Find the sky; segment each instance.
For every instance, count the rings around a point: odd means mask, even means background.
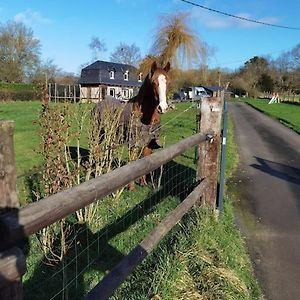
[[[270,56],[275,58],[284,52],[290,50],[300,42],[300,30],[291,30],[261,25],[236,19],[199,8],[179,0],[87,0],[83,1],[67,0],[0,0],[0,21],[2,25],[11,20],[24,23],[33,30],[34,36],[40,40],[41,48],[41,56],[44,61],[51,60],[64,71],[79,74],[81,65],[92,61],[93,55],[89,47],[92,37],[97,37],[106,44],[107,51],[101,54],[100,59],[109,61],[110,55],[121,42],[128,44],[134,44],[140,48],[142,56],[147,55],[150,50],[155,30],[160,20],[164,16],[183,12],[188,14],[189,25],[200,40],[204,41],[212,50],[208,62],[209,68],[224,68],[234,70],[240,67],[248,60],[254,56]],[[254,0],[250,1],[230,0],[191,0],[189,1],[217,10],[242,17],[277,25],[300,28],[300,0]]]

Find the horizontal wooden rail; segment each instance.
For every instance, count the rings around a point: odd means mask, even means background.
[[[151,155],[130,163],[124,166],[74,187],[53,195],[31,204],[19,210],[18,215],[8,213],[0,217],[1,238],[2,236],[1,249],[7,249],[12,246],[17,242],[27,237],[52,224],[74,212],[106,196],[141,176],[150,172],[156,169],[192,147],[206,140],[207,134],[196,134]]]
[[[148,236],[125,257],[121,261],[109,274],[105,276],[101,282],[85,296],[84,300],[101,300],[108,299],[134,269],[155,247],[162,239],[182,218],[192,207],[198,201],[208,185],[208,180],[206,179],[200,183],[189,196],[172,211],[167,216],[161,223],[154,228]]]

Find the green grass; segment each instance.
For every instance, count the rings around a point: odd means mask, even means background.
[[[11,120],[15,121],[15,130],[14,139],[17,169],[17,173],[19,176],[24,174],[35,166],[41,165],[42,159],[38,154],[39,145],[41,141],[37,133],[38,127],[35,123],[38,119],[41,108],[41,102],[32,102],[22,101],[20,102],[16,102],[0,103],[0,120]],[[162,128],[161,140],[165,145],[169,145],[177,141],[190,135],[196,131],[190,129],[195,127],[195,110],[190,103],[184,103],[177,106],[177,109],[169,113],[162,116],[162,124],[169,122],[171,122]],[[93,106],[90,104],[84,104],[89,109]],[[70,104],[71,109],[74,104]],[[178,114],[183,117],[178,118]],[[184,112],[187,108],[188,112]],[[174,122],[176,122],[176,126],[174,126]],[[86,144],[86,139],[83,143]]]
[[[143,188],[138,186],[135,194],[125,190],[120,198],[108,197],[104,199],[95,217],[97,227],[90,228],[83,224],[77,224],[73,215],[65,220],[74,234],[71,246],[63,260],[53,268],[41,263],[44,259],[35,237],[31,237],[29,255],[27,260],[28,272],[24,277],[25,299],[48,299],[61,289],[64,282],[72,282],[65,290],[65,299],[82,299],[85,293],[95,286],[112,267],[137,244],[173,209],[182,201],[189,191],[191,180],[195,176],[194,149],[191,149],[165,166],[161,187],[155,190],[150,186]],[[253,276],[250,262],[246,252],[244,243],[234,223],[231,203],[226,198],[224,214],[217,220],[214,212],[205,208],[196,208],[183,219],[123,284],[114,295],[114,299],[256,299],[261,299],[261,292]],[[37,117],[41,104],[30,102],[0,104],[1,119],[12,119],[16,121],[15,144],[17,165],[19,174],[27,171],[33,166],[40,163],[41,159],[34,150],[38,148],[39,140],[36,134],[37,129],[33,122]],[[188,102],[176,105],[176,110],[162,116],[162,133],[161,139],[167,146],[195,133],[195,110]],[[227,158],[227,174],[230,174],[237,161],[236,151],[233,143],[231,124],[230,129]]]
[[[208,208],[195,208],[193,212],[187,215],[151,255],[151,257],[142,264],[115,294],[114,299],[217,299],[252,299],[262,299],[262,292],[253,275],[251,263],[245,249],[245,245],[235,224],[232,205],[228,198],[225,198],[224,213],[218,219],[213,211]],[[229,125],[227,160],[226,175],[231,174],[238,162],[236,147],[233,140],[231,119]]]
[[[15,153],[17,168],[17,174],[19,175],[23,174],[34,166],[39,165],[42,161],[41,157],[37,154],[38,146],[40,142],[39,136],[37,134],[37,125],[34,124],[38,118],[39,112],[41,109],[41,104],[38,102],[25,102],[16,102],[0,103],[0,120],[11,120],[15,121],[14,142]]]
[[[248,99],[247,98],[246,103],[258,110],[275,119],[281,122],[281,123],[299,133],[300,133],[300,105],[296,105],[291,103],[280,103],[268,104],[268,100]]]

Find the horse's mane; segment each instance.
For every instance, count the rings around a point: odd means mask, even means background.
[[[132,103],[139,103],[137,104],[142,105],[144,98],[146,90],[149,86],[149,90],[152,90],[151,87],[150,75],[148,74],[144,80],[141,86],[137,95],[132,98],[127,102]]]
[[[133,111],[136,111],[141,113],[141,122],[146,125],[150,125],[151,122],[157,106],[156,102],[153,88],[152,83],[150,79],[150,74],[148,74],[145,79],[137,95],[129,100],[129,103],[133,103]]]

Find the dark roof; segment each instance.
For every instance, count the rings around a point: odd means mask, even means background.
[[[102,61],[99,60],[82,69],[81,76],[79,80],[79,84],[94,85],[103,84],[112,85],[129,86],[140,87],[142,83],[138,81],[138,73],[136,68],[130,65],[118,63]],[[128,80],[124,80],[124,73],[128,70],[129,76]],[[110,71],[114,71],[114,79],[110,79]]]
[[[222,91],[226,90],[222,87],[218,86],[202,86],[207,90],[208,90],[212,92]]]

